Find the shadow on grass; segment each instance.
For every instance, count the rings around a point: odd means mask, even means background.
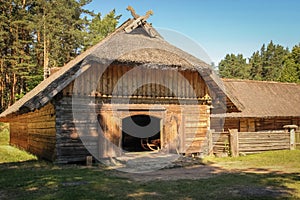
[[[265,170],[261,169],[261,173],[238,171],[239,170],[227,171],[219,167],[208,165],[201,165],[188,168],[182,168],[162,170],[146,174],[133,175],[97,167],[95,166],[90,168],[76,165],[66,165],[60,166],[49,163],[45,161],[26,161],[28,162],[3,164],[0,165],[0,199],[277,199],[294,199],[298,197],[300,188],[299,184],[300,180],[300,173],[295,173],[269,172]],[[182,180],[174,180],[177,176],[182,176]],[[144,181],[143,176],[145,180],[148,176],[149,181]],[[149,179],[150,175],[155,178]]]

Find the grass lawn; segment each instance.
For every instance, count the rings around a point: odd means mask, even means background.
[[[300,151],[290,151],[270,152],[262,154],[236,158],[208,158],[203,161],[205,165],[213,167],[216,165],[224,169],[220,174],[212,176],[208,178],[195,180],[180,180],[174,181],[160,180],[145,182],[121,177],[115,171],[96,166],[89,168],[84,166],[72,165],[63,165],[59,166],[43,161],[38,160],[34,157],[18,150],[12,147],[11,151],[2,150],[6,148],[7,143],[3,137],[7,137],[7,133],[0,132],[1,143],[0,146],[1,152],[0,163],[0,199],[75,199],[188,199],[300,199]]]
[[[7,124],[0,123],[0,164],[3,163],[16,162],[32,160],[37,160],[37,158],[36,157],[18,149],[13,147],[9,145],[9,132]]]

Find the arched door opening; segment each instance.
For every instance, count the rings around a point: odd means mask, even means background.
[[[122,149],[129,152],[135,152],[150,151],[159,150],[161,147],[161,122],[160,124],[161,119],[152,116],[146,115],[136,115],[127,117],[122,120]]]

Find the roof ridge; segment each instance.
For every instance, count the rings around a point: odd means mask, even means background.
[[[274,81],[258,80],[242,79],[235,79],[227,78],[223,78],[221,79],[225,82],[246,82],[261,83],[266,83],[281,84],[299,85],[300,85],[300,83],[296,83],[284,82]]]

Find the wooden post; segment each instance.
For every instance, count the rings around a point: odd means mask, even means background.
[[[214,130],[208,130],[207,132],[208,146],[208,156],[212,156],[213,154],[213,134]]]
[[[92,162],[93,158],[92,156],[87,156],[86,159],[86,166],[91,167],[92,166]]]
[[[230,139],[229,139],[231,155],[233,157],[238,157],[239,155],[239,148],[238,133],[238,129],[232,129],[230,130],[229,131]]]
[[[295,134],[295,130],[299,127],[296,125],[286,125],[282,128],[285,128],[286,131],[287,129],[290,135],[290,150],[295,150],[296,148]]]
[[[290,132],[290,150],[295,150],[296,149],[295,136],[295,129],[291,129]]]

